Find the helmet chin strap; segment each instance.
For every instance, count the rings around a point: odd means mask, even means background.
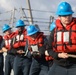
[[[19,34],[22,34],[22,31],[19,31]]]

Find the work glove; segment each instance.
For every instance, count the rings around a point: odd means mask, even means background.
[[[32,56],[36,58],[37,57],[41,57],[41,54],[37,51],[33,51],[32,54]]]
[[[33,52],[39,52],[38,47],[37,45],[32,45],[31,47]]]

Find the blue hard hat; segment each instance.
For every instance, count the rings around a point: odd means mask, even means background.
[[[31,25],[27,27],[27,35],[32,35],[40,31],[39,30],[38,28],[35,27],[37,26]]]
[[[25,26],[24,21],[20,20],[19,19],[16,23],[16,29],[17,27],[21,27]]]
[[[55,22],[52,22],[50,25],[50,31],[52,31],[56,26]]]
[[[65,15],[70,15],[74,13],[72,10],[72,9],[69,3],[65,2],[61,2],[58,7],[56,14],[58,15],[62,15],[60,16]]]
[[[3,28],[2,29],[3,33],[8,30],[12,28],[7,24],[4,24]]]

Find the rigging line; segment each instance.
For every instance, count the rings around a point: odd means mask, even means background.
[[[13,11],[14,10],[11,10],[7,11],[0,13],[1,14],[3,14],[8,13]],[[17,10],[16,7],[15,10]]]
[[[50,23],[50,22],[38,21],[34,21],[32,22],[41,23]],[[25,20],[23,21],[28,21],[26,20]],[[30,20],[30,22],[31,22],[31,21]]]
[[[50,22],[38,21],[33,21],[36,23],[50,23]],[[9,21],[9,19],[5,20],[0,20],[0,22],[3,21],[1,22],[5,21]],[[27,22],[29,21],[27,20],[23,20]],[[14,23],[15,23],[15,22],[14,21]]]
[[[36,11],[43,12],[54,13],[56,12],[52,11],[49,11],[39,10],[31,9],[31,11]],[[25,10],[29,10],[30,9],[24,8],[21,9]]]
[[[44,18],[39,18],[33,17],[33,19],[40,19],[44,20],[48,20],[50,19]],[[30,19],[32,17],[26,17]],[[26,18],[25,16],[24,18]]]

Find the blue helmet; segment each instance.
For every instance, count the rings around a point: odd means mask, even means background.
[[[38,28],[35,27],[37,26],[31,25],[27,27],[27,35],[29,35],[29,36],[34,34],[40,31],[39,30]]]
[[[50,31],[52,31],[56,26],[55,22],[52,22],[50,25]]]
[[[8,30],[12,28],[8,25],[6,24],[5,23],[2,29],[3,33]]]
[[[25,26],[24,21],[20,20],[18,20],[16,24],[16,28],[19,27]]]
[[[58,7],[56,14],[58,15],[62,15],[60,16],[65,15],[70,15],[74,13],[72,10],[72,9],[69,3],[65,2],[61,2]]]

